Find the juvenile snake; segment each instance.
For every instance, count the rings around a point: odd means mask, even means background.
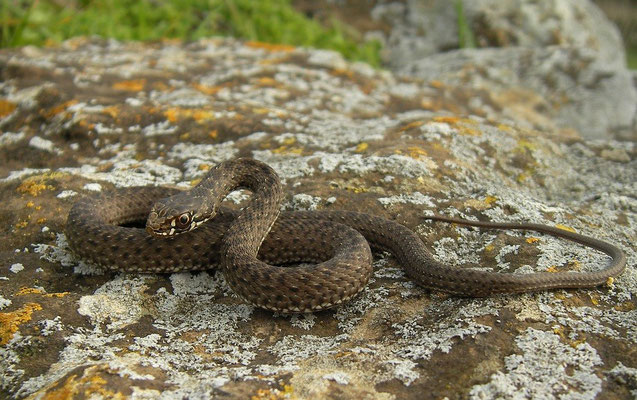
[[[433,259],[417,235],[401,224],[377,216],[347,211],[309,211],[279,212],[284,192],[276,173],[264,163],[244,158],[221,163],[212,169],[200,183],[189,191],[149,187],[129,188],[79,200],[72,208],[67,219],[66,233],[71,249],[81,257],[109,269],[121,271],[157,273],[209,269],[219,264],[230,287],[247,302],[269,310],[285,312],[309,312],[333,307],[355,296],[366,284],[372,273],[370,244],[375,248],[391,252],[412,279],[422,286],[465,296],[485,296],[490,294],[523,292],[557,288],[577,288],[598,286],[621,273],[627,264],[625,254],[616,246],[593,238],[540,224],[475,222],[437,216],[425,218],[492,229],[514,229],[538,231],[561,237],[604,252],[611,257],[611,262],[601,271],[577,273],[572,272],[512,274],[448,267]],[[238,213],[219,206],[224,197],[236,188],[247,188],[253,193],[250,202]],[[146,230],[119,225],[147,219]],[[282,267],[269,264],[289,264],[310,261],[318,264]]]

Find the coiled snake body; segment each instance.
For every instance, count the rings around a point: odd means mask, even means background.
[[[276,173],[264,163],[246,158],[220,163],[195,187],[186,192],[171,189],[146,187],[122,189],[92,198],[84,198],[73,205],[67,220],[66,233],[71,249],[80,256],[106,268],[122,271],[157,273],[209,269],[219,264],[231,288],[241,297],[250,303],[269,310],[285,312],[309,312],[333,307],[355,296],[366,284],[372,273],[370,243],[375,248],[391,252],[412,279],[422,286],[465,296],[485,296],[489,294],[523,292],[557,288],[596,287],[622,272],[627,261],[624,253],[614,245],[596,239],[540,224],[475,222],[443,217],[426,218],[487,228],[535,230],[564,238],[604,252],[612,258],[610,264],[600,271],[580,273],[561,272],[555,273],[509,274],[448,267],[434,260],[416,234],[401,224],[368,214],[345,211],[309,211],[279,212],[284,192]],[[252,191],[250,203],[238,213],[219,206],[225,195],[238,188],[246,188]],[[147,218],[146,230],[119,226]],[[312,262],[319,264],[284,267],[270,265]]]

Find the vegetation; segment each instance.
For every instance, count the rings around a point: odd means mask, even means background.
[[[456,0],[455,5],[456,13],[457,17],[458,31],[458,36],[459,44],[460,48],[476,48],[476,43],[475,38],[472,30],[466,18],[463,7],[463,0]]]
[[[123,40],[157,40],[165,38],[175,38],[190,40],[213,36],[231,36],[250,40],[330,49],[338,51],[349,59],[364,61],[376,66],[380,64],[380,43],[374,42],[357,43],[347,35],[343,26],[336,24],[327,28],[295,11],[288,0],[121,0],[0,0],[0,47],[53,44],[77,35],[95,35]]]
[[[364,61],[376,66],[380,65],[380,43],[373,41],[361,43],[352,32],[352,28],[335,21],[326,27],[298,12],[291,6],[291,0],[56,0],[0,0],[0,47],[55,44],[74,36],[83,35],[94,35],[125,40],[157,40],[167,38],[190,40],[213,36],[232,36],[256,41],[331,49],[341,52],[347,59]],[[637,9],[631,0],[594,0],[619,27],[626,43],[629,67],[637,70]],[[476,47],[476,41],[464,14],[463,0],[455,0],[457,15],[459,43],[462,48]]]

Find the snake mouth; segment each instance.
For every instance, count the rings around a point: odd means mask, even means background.
[[[189,226],[185,226],[177,225],[177,220],[174,218],[167,218],[165,210],[157,212],[153,211],[149,214],[146,225],[146,230],[151,236],[160,237],[168,237],[175,236],[181,233],[188,231]]]
[[[177,227],[172,225],[162,224],[158,226],[154,226],[147,223],[146,230],[150,235],[158,237],[173,237],[178,235],[189,231],[194,228],[191,227],[184,229]]]
[[[184,227],[179,227],[174,224],[174,220],[169,224],[164,222],[159,224],[151,222],[155,221],[148,221],[145,229],[151,236],[160,237],[173,237],[193,230],[197,228],[202,224],[211,218],[206,218],[196,221],[192,221],[188,226]]]
[[[175,230],[176,229],[171,229],[170,231],[166,231],[159,229],[153,229],[152,227],[148,226],[147,225],[146,230],[151,236],[158,236],[165,237],[174,236],[178,234]]]

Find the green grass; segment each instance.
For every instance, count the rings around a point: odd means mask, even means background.
[[[628,68],[633,70],[637,70],[637,47],[634,47],[630,48],[630,47],[626,49],[627,53],[626,52],[627,58],[627,64]]]
[[[459,48],[476,48],[476,43],[475,38],[472,30],[466,18],[464,11],[463,4],[463,0],[456,0],[455,5],[456,12],[457,16]]]
[[[0,0],[0,47],[55,44],[71,37],[82,35],[95,35],[123,40],[156,40],[167,38],[190,40],[213,36],[229,36],[258,41],[330,49],[341,52],[347,59],[364,61],[378,67],[380,63],[380,44],[375,41],[359,43],[346,34],[347,29],[336,23],[327,28],[295,11],[288,0],[60,0]]]

